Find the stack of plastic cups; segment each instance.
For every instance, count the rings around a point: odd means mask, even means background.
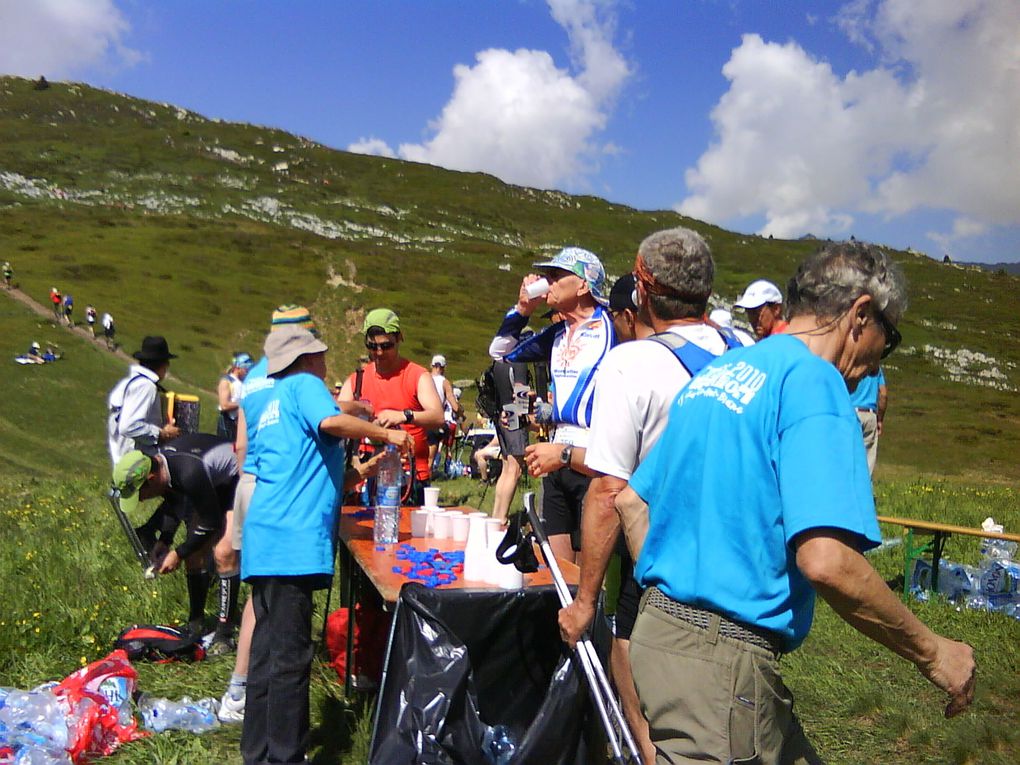
[[[486,581],[487,565],[487,529],[486,524],[487,516],[483,513],[473,513],[468,517],[469,525],[468,535],[465,547],[465,556],[463,574],[463,579],[479,582]]]

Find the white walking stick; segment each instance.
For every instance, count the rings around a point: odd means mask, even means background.
[[[605,671],[586,631],[577,642],[576,653],[586,677],[591,695],[603,724],[616,763],[624,764],[628,762],[641,763],[639,750],[618,704]],[[573,602],[572,598],[535,508],[534,492],[526,492],[523,499],[525,508],[533,533],[551,573],[561,605],[566,608]],[[623,743],[629,751],[626,759],[621,749],[621,743],[616,726],[622,734]]]

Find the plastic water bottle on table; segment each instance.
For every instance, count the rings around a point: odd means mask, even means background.
[[[374,544],[395,544],[398,540],[399,524],[403,474],[399,453],[395,445],[388,444],[380,464],[377,480],[377,493],[373,535]]]

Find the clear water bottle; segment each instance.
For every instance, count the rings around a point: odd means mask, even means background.
[[[377,490],[373,537],[375,544],[392,544],[398,542],[398,536],[403,473],[399,453],[395,445],[387,444],[377,477]]]
[[[175,702],[165,698],[156,698],[143,693],[138,702],[138,708],[145,728],[157,732],[162,732],[170,729],[185,730],[195,733],[201,733],[218,727],[219,723],[217,719],[218,703],[215,699],[207,698],[194,702],[187,696],[181,698],[180,702]]]
[[[66,720],[66,709],[50,690],[25,691],[12,688],[7,694],[0,710],[0,727],[5,729],[5,739],[13,744],[36,749],[42,749],[54,754],[61,754],[67,747],[69,736]]]

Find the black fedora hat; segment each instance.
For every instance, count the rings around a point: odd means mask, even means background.
[[[142,340],[142,345],[140,350],[133,353],[132,356],[139,361],[164,361],[177,358],[175,354],[170,353],[166,339],[162,336],[147,336]]]

